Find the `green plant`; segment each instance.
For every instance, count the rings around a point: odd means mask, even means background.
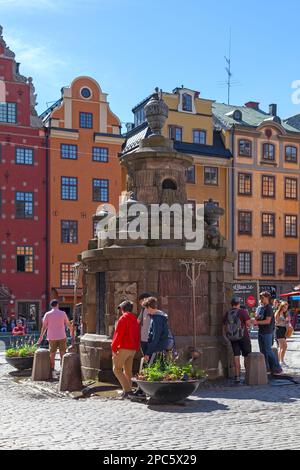
[[[142,372],[139,374],[138,379],[142,380],[151,381],[184,381],[202,378],[206,376],[206,372],[190,363],[179,365],[171,361],[169,361],[163,358],[161,358],[151,365],[144,368]]]
[[[26,342],[22,341],[24,342],[17,342],[14,347],[10,347],[6,352],[6,357],[28,357],[33,356],[36,350],[37,350],[37,346],[31,342]]]

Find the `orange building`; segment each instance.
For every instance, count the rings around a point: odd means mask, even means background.
[[[78,253],[86,249],[88,242],[93,236],[94,230],[92,218],[100,204],[108,203],[118,207],[119,197],[121,190],[121,171],[118,157],[123,141],[120,120],[111,112],[107,98],[107,94],[103,93],[99,85],[94,79],[87,77],[79,77],[74,79],[71,85],[62,89],[62,98],[42,114],[44,124],[47,130],[48,166],[49,263],[48,284],[49,288],[48,297],[59,299],[61,307],[70,315],[73,303],[73,289],[74,283],[73,272]],[[79,296],[77,300],[80,301],[81,287],[79,285]]]

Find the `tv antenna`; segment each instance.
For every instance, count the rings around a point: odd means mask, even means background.
[[[230,105],[231,92],[232,84],[232,79],[231,62],[231,58],[232,38],[232,31],[230,27],[229,47],[229,54],[227,58],[225,55],[225,58],[227,65],[225,68],[225,69],[227,73],[227,81],[226,81],[228,93],[228,105]]]

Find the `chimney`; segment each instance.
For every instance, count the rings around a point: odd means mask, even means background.
[[[246,103],[245,102],[245,107],[250,108],[255,110],[259,110],[259,105],[260,103],[258,102],[250,101]]]
[[[269,107],[269,112],[270,116],[276,117],[277,115],[277,104],[270,104]]]

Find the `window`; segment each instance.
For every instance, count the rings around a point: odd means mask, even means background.
[[[285,254],[285,276],[293,276],[297,277],[298,275],[298,255],[296,254],[292,254],[288,253],[290,254]]]
[[[252,155],[252,145],[251,141],[245,140],[240,140],[239,143],[239,155],[242,156],[246,156],[251,157]]]
[[[195,165],[194,165],[190,167],[186,170],[186,179],[187,183],[195,183]]]
[[[93,161],[104,162],[108,162],[108,148],[100,147],[94,147],[93,150]]]
[[[194,129],[193,132],[193,142],[197,144],[201,144],[206,145],[206,135],[207,135],[205,130],[200,130]]]
[[[207,185],[218,185],[218,168],[214,167],[205,167],[204,170],[204,184]]]
[[[62,220],[61,223],[61,242],[64,243],[69,243],[74,244],[78,243],[78,222],[73,220]]]
[[[64,159],[73,159],[73,160],[77,159],[77,145],[63,144],[61,144],[61,158]]]
[[[169,126],[169,138],[176,141],[182,141],[182,129],[181,127],[173,126]]]
[[[270,236],[275,237],[275,214],[271,213],[263,213],[262,216],[262,236]]]
[[[81,89],[81,96],[86,99],[90,98],[91,96],[91,92],[89,88],[85,87]]]
[[[61,199],[64,200],[77,200],[77,178],[75,177],[61,177]]]
[[[239,252],[238,255],[238,271],[239,275],[251,275],[252,273],[252,253],[250,252]]]
[[[286,215],[285,218],[285,237],[290,237],[297,238],[298,236],[298,219],[297,215]]]
[[[33,149],[21,148],[17,147],[15,150],[15,160],[16,164],[31,165],[33,165]]]
[[[251,196],[252,194],[252,175],[247,173],[239,173],[238,176],[238,194],[240,195]]]
[[[87,128],[92,129],[93,127],[93,115],[92,113],[80,112],[80,128]]]
[[[297,199],[297,193],[298,195],[297,186],[298,180],[294,178],[285,178],[285,198],[288,199]]]
[[[109,200],[109,180],[105,179],[93,179],[93,201],[104,202],[108,202]]]
[[[135,125],[136,127],[145,122],[145,114],[144,107],[140,108],[135,112],[134,117],[135,121]]]
[[[16,218],[18,219],[22,219],[33,218],[34,214],[33,193],[31,192],[16,192]]]
[[[18,246],[17,249],[17,272],[25,272],[32,273],[34,269],[33,266],[33,247],[29,246]]]
[[[262,254],[262,275],[265,276],[275,276],[275,253],[269,252],[265,252],[263,253]]]
[[[74,278],[74,269],[73,264],[69,263],[64,263],[62,264],[61,265],[61,287],[69,287],[69,288],[73,287],[75,283]]]
[[[262,177],[262,197],[276,198],[275,197],[275,178],[274,176],[264,175]]]
[[[244,235],[252,235],[252,212],[248,211],[239,211],[238,216],[238,228],[239,234]]]
[[[184,93],[182,96],[182,109],[185,111],[192,112],[193,108],[192,107],[192,96],[190,94]]]
[[[263,144],[263,158],[264,160],[273,161],[275,160],[275,146],[272,144],[267,143]]]
[[[16,103],[5,103],[1,102],[0,105],[0,122],[11,123],[15,124],[17,121],[17,107]]]
[[[287,162],[296,163],[297,163],[297,147],[292,146],[289,146],[285,147],[285,159]]]

